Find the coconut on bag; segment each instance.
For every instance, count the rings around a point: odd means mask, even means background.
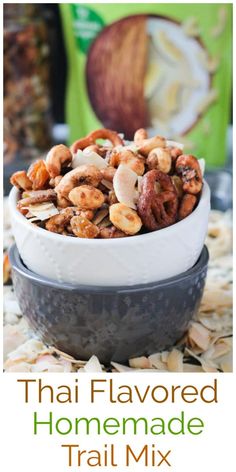
[[[105,127],[124,133],[125,139],[132,140],[134,131],[139,128],[146,128],[151,135],[159,134],[183,143],[185,151],[204,157],[208,167],[224,165],[226,157],[226,132],[230,116],[231,82],[232,4],[74,4],[60,4],[69,69],[66,106],[66,115],[70,130],[70,143],[94,129]]]

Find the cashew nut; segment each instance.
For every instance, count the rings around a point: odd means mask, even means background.
[[[110,159],[110,165],[114,167],[118,167],[120,163],[121,164],[124,164],[132,170],[138,175],[140,176],[144,174],[145,168],[145,161],[143,157],[139,157],[134,153],[130,150],[118,151],[114,150],[111,154]]]
[[[61,173],[62,166],[65,166],[69,164],[72,160],[72,154],[69,148],[62,144],[58,144],[60,145],[53,146],[47,155],[46,160],[46,164],[48,172],[51,178],[53,178],[60,175]]]
[[[142,155],[147,156],[154,149],[158,147],[162,147],[162,148],[166,147],[166,140],[164,137],[160,136],[155,136],[151,138],[147,138],[147,134],[146,130],[142,129],[138,129],[140,130],[137,130],[134,136],[134,142],[138,149],[138,150]]]
[[[63,197],[68,199],[68,195],[73,188],[78,186],[84,184],[92,185],[93,187],[97,187],[103,178],[101,172],[94,166],[82,165],[65,174],[59,183],[55,188],[55,190],[59,197]]]
[[[149,170],[156,169],[161,171],[167,174],[169,173],[171,169],[172,161],[170,153],[168,149],[158,147],[154,149],[148,154],[147,161],[146,160]]]

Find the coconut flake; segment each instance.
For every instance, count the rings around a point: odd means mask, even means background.
[[[36,204],[32,204],[25,208],[29,210],[30,214],[36,218],[31,218],[28,220],[32,222],[38,220],[39,220],[43,221],[50,218],[55,215],[60,213],[59,212],[55,205],[52,203],[45,202],[45,203]]]
[[[184,144],[171,140],[166,140],[167,147],[176,147],[182,150],[184,149]]]
[[[119,202],[124,204],[130,208],[136,209],[135,201],[137,197],[137,192],[135,188],[137,180],[137,174],[127,166],[123,164],[120,164],[117,170],[113,179],[114,192]]]
[[[87,373],[91,373],[102,372],[102,367],[98,359],[95,355],[93,355],[86,364],[80,371],[80,372],[82,371]]]
[[[176,372],[183,372],[183,353],[176,349],[173,349],[169,354],[168,358],[167,359],[167,366],[169,371]]]
[[[201,170],[202,176],[202,177],[204,176],[205,168],[205,159],[201,158],[197,160],[199,161],[198,162]]]
[[[85,149],[84,151],[78,150],[76,154],[74,155],[72,163],[72,168],[74,169],[80,166],[85,165],[94,165],[97,169],[101,169],[106,168],[108,164],[100,155],[93,151],[87,150]]]
[[[149,359],[146,357],[142,356],[138,358],[135,358],[129,359],[129,366],[132,368],[144,369],[147,368],[147,369],[151,368],[151,364]]]

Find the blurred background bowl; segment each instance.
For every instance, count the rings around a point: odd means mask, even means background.
[[[183,336],[187,329],[190,321],[197,312],[199,307],[203,292],[207,270],[208,258],[208,252],[205,246],[195,266],[188,271],[177,276],[161,282],[129,287],[122,286],[118,287],[76,286],[53,282],[28,270],[21,261],[16,245],[12,245],[9,254],[15,291],[22,312],[37,335],[47,344],[55,346],[56,348],[73,356],[77,359],[86,360],[92,355],[96,355],[102,363],[108,364],[112,361],[125,362],[130,358],[153,353],[169,348]]]

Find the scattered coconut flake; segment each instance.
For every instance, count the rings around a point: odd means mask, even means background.
[[[169,371],[176,372],[183,372],[183,353],[176,349],[173,349],[169,354],[167,360],[167,366]]]
[[[189,332],[189,339],[194,342],[197,346],[204,350],[204,351],[207,350],[210,344],[210,332],[203,326],[199,323],[193,322],[190,327]]]
[[[78,150],[76,154],[74,155],[72,163],[72,168],[74,169],[82,165],[94,165],[96,168],[101,169],[105,168],[108,164],[105,159],[103,159],[100,155],[93,151],[87,150],[86,149],[82,151]]]
[[[137,180],[137,174],[127,166],[123,164],[120,164],[114,176],[113,181],[114,191],[117,198],[119,202],[124,204],[130,208],[136,209],[136,205],[135,201],[136,201],[137,192],[135,188]]]
[[[5,371],[9,373],[22,372],[32,372],[31,368],[31,364],[29,364],[25,362],[16,362],[14,363],[5,367]]]
[[[45,355],[40,355],[36,360],[35,364],[31,366],[31,371],[34,372],[71,372],[71,364],[72,363],[67,360],[63,359],[58,360],[55,356],[48,354],[43,354]]]
[[[151,367],[149,359],[146,357],[143,356],[138,358],[133,358],[129,360],[129,366],[132,368],[136,368],[143,369],[147,368],[147,369]]]
[[[155,369],[163,371],[163,370],[167,370],[167,366],[165,362],[162,361],[162,357],[161,353],[157,353],[150,355],[148,359],[150,359],[149,360],[151,367],[155,368]]]
[[[34,216],[35,218],[30,219],[31,222],[36,219],[42,221],[46,220],[59,213],[58,208],[57,210],[56,206],[52,203],[45,202],[47,203],[33,204],[32,204],[27,207],[24,207],[29,210],[30,214]]]
[[[11,299],[4,299],[4,310],[8,313],[13,313],[17,315],[21,315],[21,313],[22,313],[18,303],[17,300]]]
[[[8,364],[11,364],[11,361],[19,360],[32,362],[36,360],[39,354],[48,353],[50,353],[50,349],[47,348],[41,341],[34,339],[29,339],[15,350],[8,354]]]
[[[85,365],[83,369],[85,373],[86,372],[88,373],[92,372],[94,373],[97,372],[102,372],[102,367],[98,359],[94,354]]]
[[[101,182],[104,186],[110,190],[113,190],[113,183],[105,179],[104,178]]]
[[[92,221],[93,223],[93,224],[97,225],[102,222],[105,217],[109,215],[109,211],[108,207],[104,207],[106,208],[103,208],[97,211],[95,216]]]
[[[27,336],[21,331],[17,325],[12,325],[8,324],[4,326],[3,331],[3,343],[4,359],[6,359],[9,354],[13,352],[27,340]]]

